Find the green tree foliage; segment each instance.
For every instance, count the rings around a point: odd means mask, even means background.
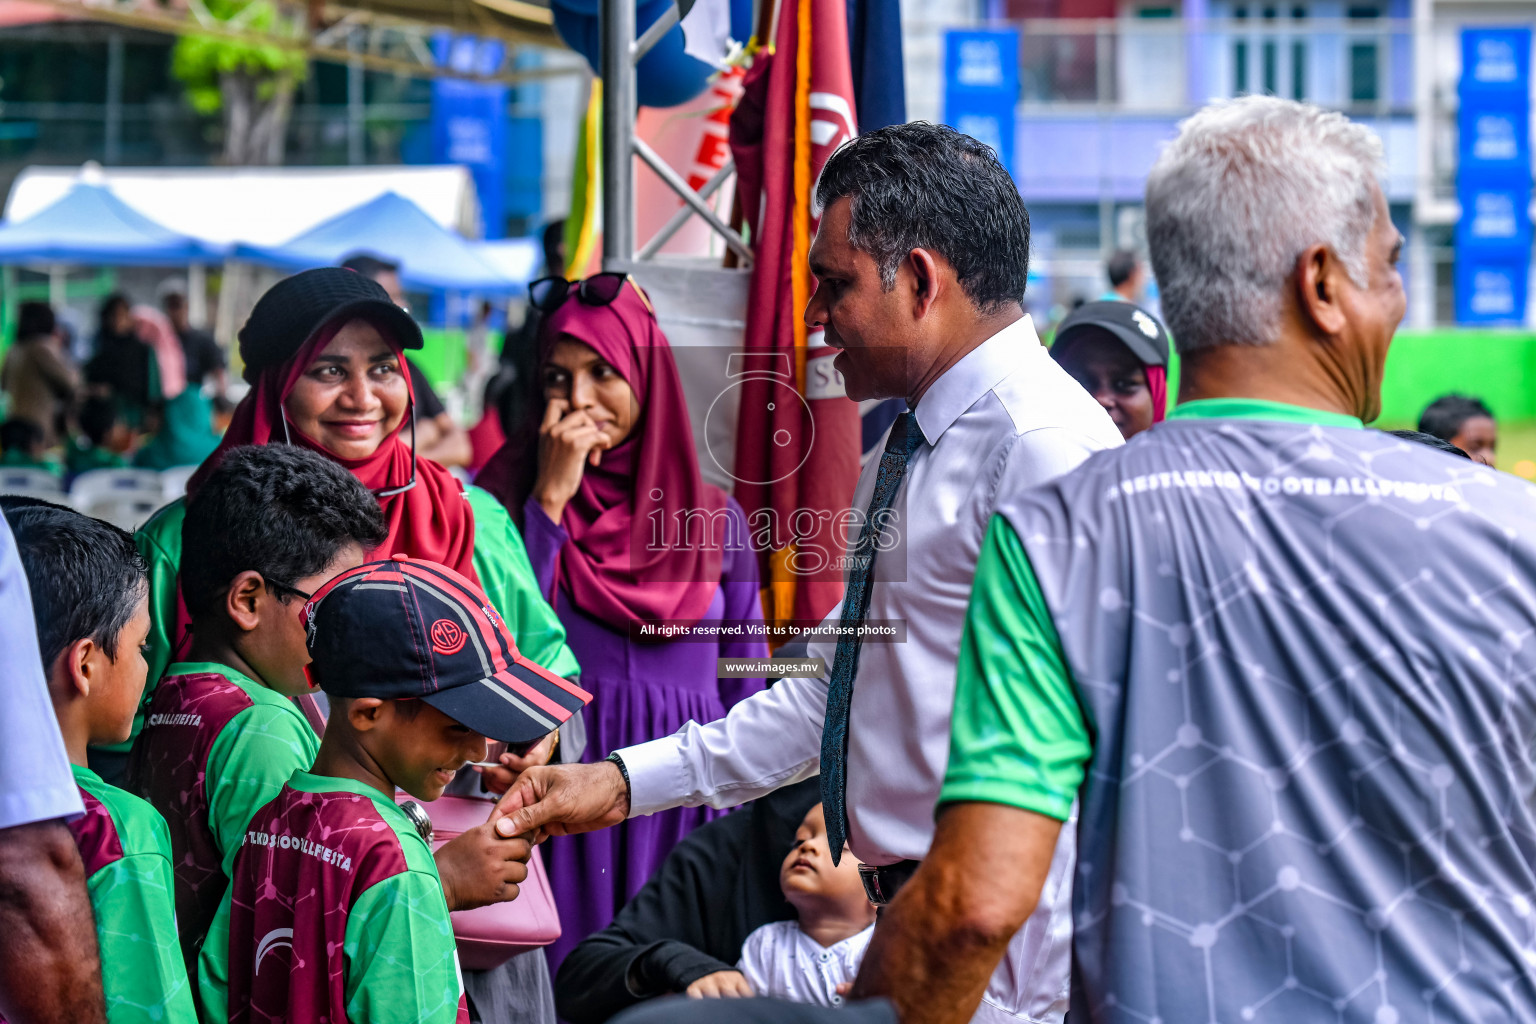
[[[297,41],[302,39],[302,10],[286,10],[273,0],[203,0],[200,12],[230,28],[242,31],[244,38],[210,34],[189,34],[179,38],[172,52],[172,74],[184,84],[189,102],[200,114],[221,115],[224,131],[224,162],[234,165],[281,164],[284,138],[295,86],[307,74],[308,56],[300,49],[255,41],[260,36]]]

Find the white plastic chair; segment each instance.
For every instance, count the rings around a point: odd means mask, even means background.
[[[65,499],[65,491],[61,478],[56,474],[44,469],[21,467],[0,468],[0,493],[38,497],[63,503]]]
[[[70,504],[82,513],[105,520],[130,531],[141,525],[165,502],[165,489],[159,471],[127,468],[94,470],[83,473],[75,479],[69,493]]]
[[[174,501],[185,496],[189,480],[200,467],[196,465],[169,468],[162,471],[160,475],[164,500],[168,502]]]

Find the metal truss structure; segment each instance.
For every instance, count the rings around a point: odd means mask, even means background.
[[[224,21],[210,15],[200,0],[174,0],[169,4],[148,0],[28,0],[77,18],[176,35],[201,34],[302,52],[312,60],[340,63],[382,72],[430,78],[444,75],[480,81],[515,84],[573,73],[571,67],[516,68],[517,51],[524,46],[558,46],[550,8],[521,0],[314,0],[286,6],[293,13],[291,34],[284,36],[255,31],[234,20]],[[484,74],[450,72],[436,63],[430,47],[430,34],[445,29],[508,42],[501,66]]]

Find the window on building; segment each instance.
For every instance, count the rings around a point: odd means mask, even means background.
[[[1291,82],[1290,97],[1297,101],[1304,101],[1307,97],[1307,44],[1304,36],[1296,36],[1290,45],[1291,70]],[[1296,6],[1291,9],[1291,20],[1298,25],[1304,23],[1307,17],[1306,7]]]
[[[1380,60],[1379,43],[1375,38],[1353,38],[1349,47],[1349,98],[1352,103],[1373,104],[1379,101]],[[1350,6],[1346,13],[1351,22],[1371,22],[1380,18],[1380,8],[1372,6]]]
[[[1241,95],[1249,92],[1249,42],[1240,35],[1234,40],[1233,55],[1233,95]],[[1237,6],[1232,13],[1236,22],[1246,22],[1248,15],[1247,6]]]

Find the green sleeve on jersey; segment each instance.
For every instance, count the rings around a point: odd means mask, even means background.
[[[232,874],[232,864],[253,815],[275,797],[295,771],[310,769],[318,752],[318,738],[304,719],[285,708],[257,703],[236,715],[221,731],[211,747],[205,775],[210,829],[222,853],[222,865],[226,878]]]
[[[564,627],[540,590],[519,531],[505,508],[489,492],[470,486],[467,491],[475,522],[475,545],[473,563],[484,590],[507,625],[521,654],[558,675],[569,678],[579,675],[579,665],[567,645]]]
[[[384,1024],[454,1024],[462,989],[453,933],[441,884],[434,871],[407,870],[377,883],[362,894],[349,910],[344,949],[346,961],[345,995],[348,1020]]]
[[[1006,804],[1066,821],[1091,753],[1091,744],[1058,635],[1025,550],[1013,528],[1002,518],[994,515],[982,546],[961,641],[949,763],[939,803],[974,801]]]
[[[103,968],[102,979],[109,1024],[196,1024],[197,1018],[177,934],[174,912],[174,889],[169,836],[163,821],[158,822],[164,848],[130,854],[97,871],[87,882],[95,918]]]
[[[173,660],[174,638],[170,635],[175,628],[177,603],[177,580],[182,549],[181,529],[185,516],[185,499],[179,499],[154,514],[135,534],[135,542],[149,569],[149,607],[151,624],[145,656],[148,667],[148,684],[134,728],[135,738],[142,727],[142,709],[147,706],[159,680]]]
[[[228,1024],[228,950],[231,892],[227,888],[198,955],[198,986],[202,1007],[200,1024]]]

